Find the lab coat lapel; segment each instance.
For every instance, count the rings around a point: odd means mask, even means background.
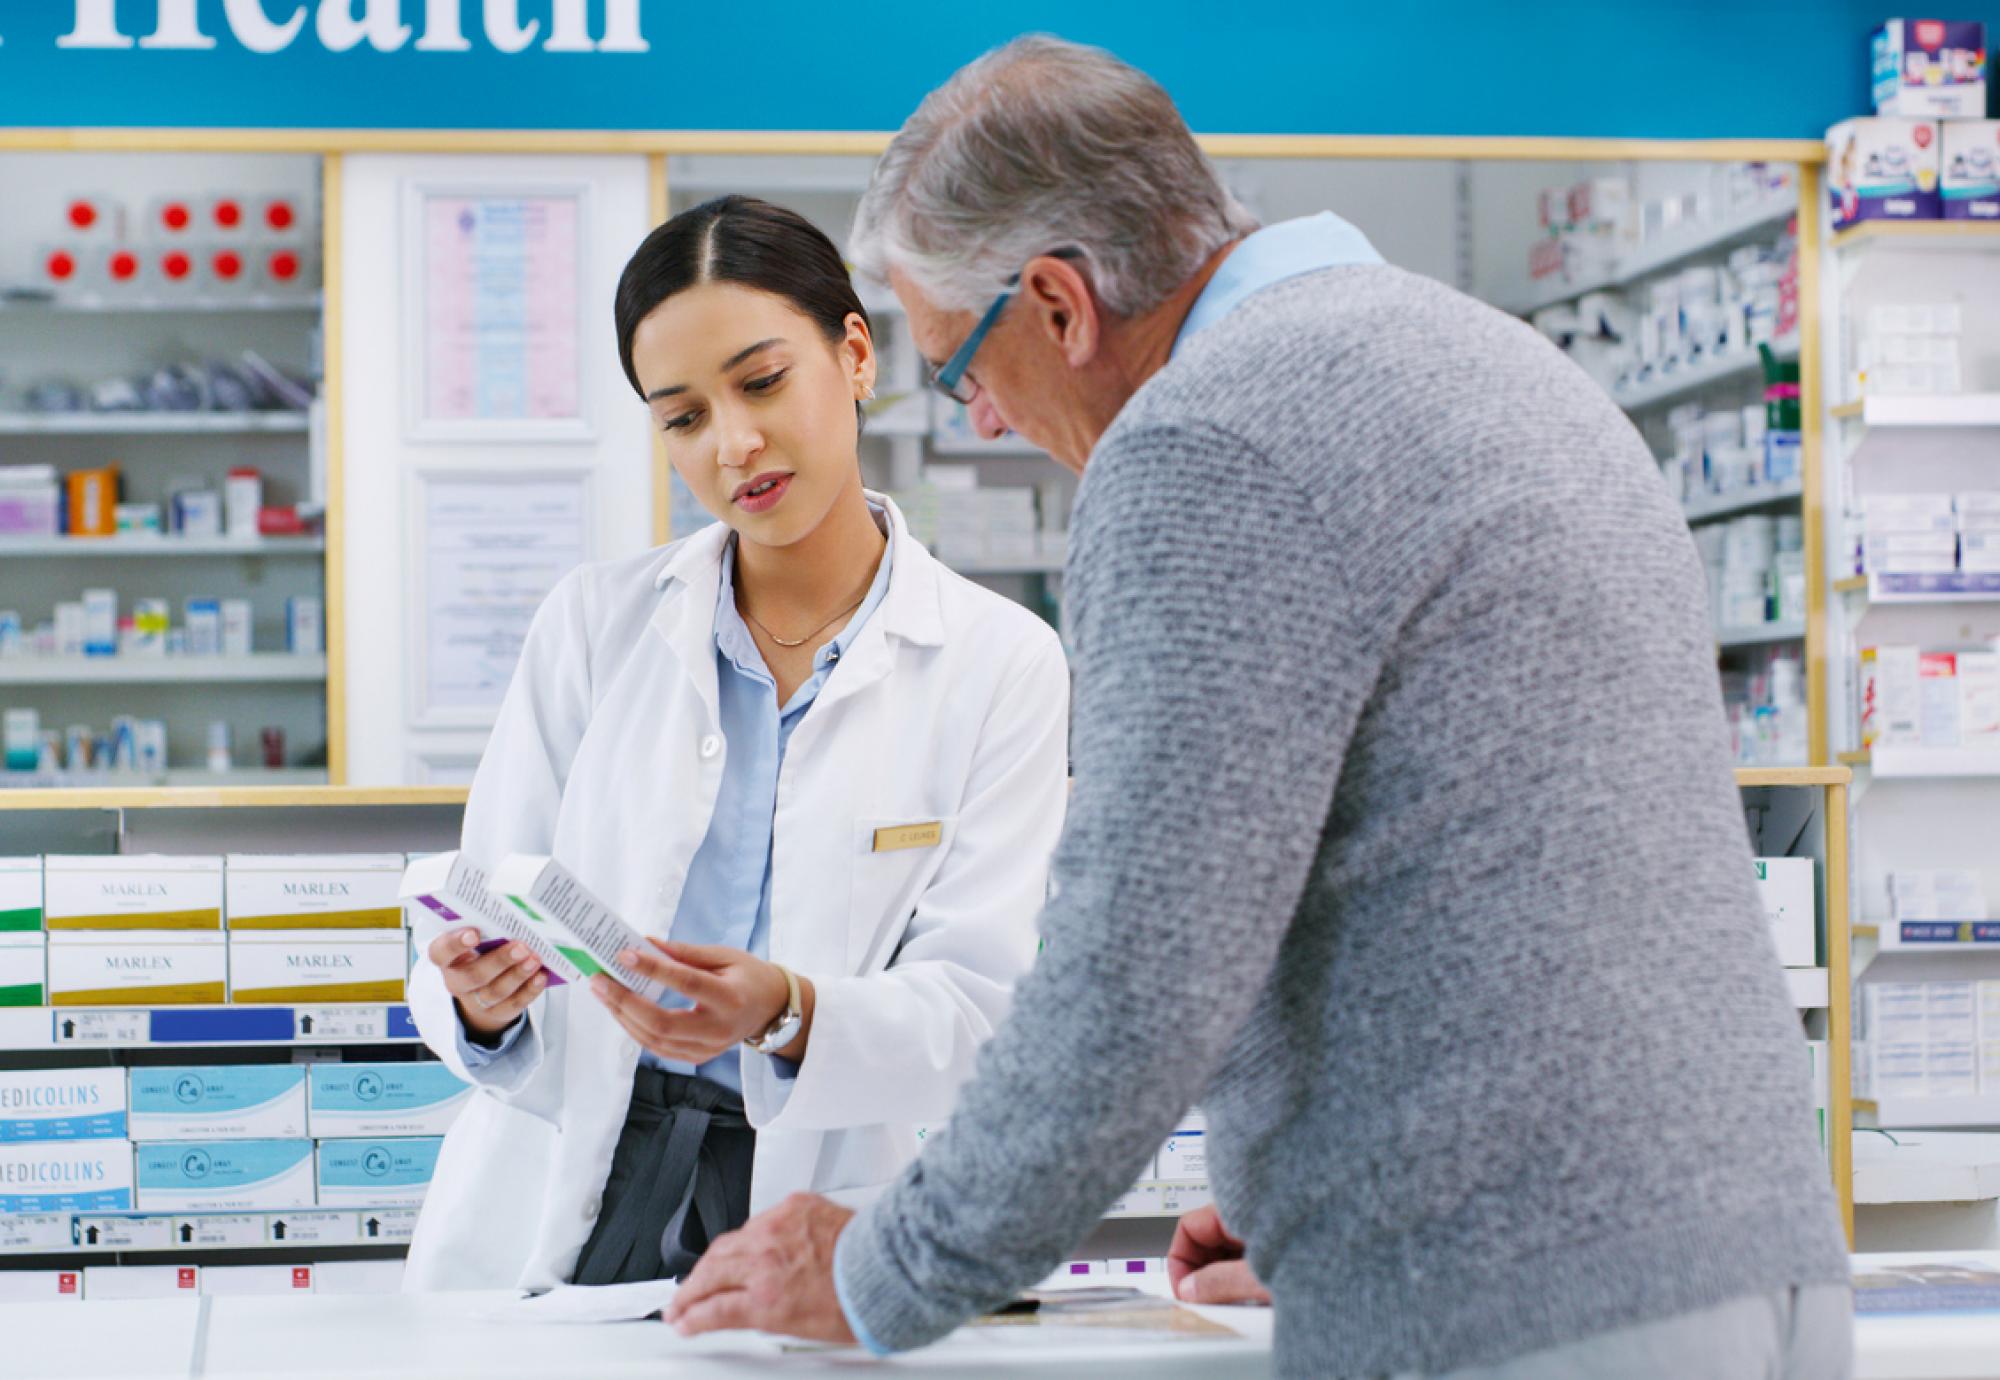
[[[649,626],[663,639],[702,699],[711,728],[719,723],[719,694],[714,641],[714,613],[720,587],[720,561],[730,530],[719,521],[686,539],[655,579],[664,596]]]

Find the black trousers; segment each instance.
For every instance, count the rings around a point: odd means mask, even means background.
[[[631,1103],[614,1155],[596,1224],[579,1257],[572,1281],[582,1286],[686,1277],[711,1242],[748,1220],[755,1133],[748,1124],[740,1096],[712,1081],[641,1066],[636,1072]]]

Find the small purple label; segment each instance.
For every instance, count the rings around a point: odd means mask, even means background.
[[[426,906],[448,921],[456,921],[462,918],[435,897],[430,895],[421,895],[418,899]]]

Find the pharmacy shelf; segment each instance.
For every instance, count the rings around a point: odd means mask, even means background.
[[[1798,209],[1797,197],[1789,195],[1766,198],[1716,224],[1659,237],[1606,270],[1571,283],[1555,284],[1536,291],[1506,309],[1523,316],[1601,290],[1623,287],[1679,266],[1691,260],[1726,251],[1782,226]]]
[[[236,768],[220,773],[201,768],[171,768],[163,772],[113,771],[0,772],[0,790],[88,790],[109,791],[163,788],[284,788],[324,786],[329,782],[326,768]]]
[[[1881,574],[1847,577],[1834,582],[1833,590],[1857,603],[1869,605],[1935,605],[1961,603],[1974,604],[2000,602],[2000,573],[1961,572],[1946,574]]]
[[[1962,1203],[1989,1201],[2000,1197],[2000,1135],[1969,1132],[1918,1132],[1901,1134],[1894,1138],[1865,1130],[1854,1135],[1854,1184],[1856,1205],[1880,1205],[1935,1202]]]
[[[1951,395],[1875,397],[1830,408],[1831,415],[1838,419],[1856,421],[1867,427],[1942,428],[2000,426],[2000,393],[1964,393]]]
[[[1748,375],[1761,375],[1761,356],[1754,347],[1714,356],[1694,365],[1684,365],[1675,371],[1641,385],[1613,389],[1611,395],[1616,403],[1628,412],[1649,409],[1676,401],[1715,384]],[[1781,360],[1797,359],[1800,347],[1798,334],[1794,332],[1770,342],[1774,354]]]
[[[2000,1126],[2000,1093],[1969,1097],[1940,1097],[1880,1096],[1868,1100],[1856,1099],[1855,1111],[1870,1115],[1877,1125],[1885,1127],[1945,1127]]]
[[[0,1255],[88,1254],[117,1252],[231,1250],[291,1250],[326,1247],[373,1247],[407,1243],[413,1235],[420,1208],[406,1203],[373,1207],[313,1207],[255,1212],[211,1213],[117,1213],[75,1212],[11,1216],[0,1220]]]
[[[0,315],[97,314],[236,314],[290,312],[308,313],[319,311],[324,303],[320,293],[256,293],[226,297],[194,295],[108,295],[93,293],[49,294],[37,291],[17,292],[0,297]]]
[[[1849,252],[1883,249],[1902,251],[1962,253],[2000,248],[2000,225],[1962,221],[1928,221],[1886,222],[1874,221],[1843,230],[1832,236],[1831,245],[1836,251]]]
[[[0,685],[162,684],[322,682],[327,676],[327,659],[321,655],[267,653],[241,657],[206,656],[146,657],[132,655],[100,657],[14,657],[0,660]]]
[[[324,1004],[131,1007],[29,1007],[0,1009],[0,1050],[101,1049],[298,1045],[311,1046],[374,1045],[420,1042],[407,1005]]]
[[[1878,954],[1899,953],[1958,954],[1978,950],[2000,951],[2000,920],[1921,921],[1880,919],[1856,925],[1853,930],[1855,937],[1875,940]]]
[[[1982,751],[1957,748],[1877,747],[1869,751],[1840,753],[1838,761],[1859,771],[1867,771],[1877,780],[1899,779],[2000,778],[2000,751]]]
[[[186,537],[155,534],[123,534],[107,537],[0,537],[0,557],[13,556],[98,558],[157,557],[210,557],[214,556],[277,557],[313,555],[325,551],[324,536],[227,538]]]
[[[1828,1007],[1829,982],[1827,970],[1823,968],[1785,968],[1785,975],[1788,988],[1796,1008],[1800,1010],[1822,1010]]]
[[[1805,626],[1802,620],[1789,620],[1769,623],[1753,627],[1725,628],[1717,632],[1717,643],[1723,650],[1800,641],[1805,637]]]
[[[1803,480],[1793,480],[1781,485],[1754,488],[1734,493],[1708,497],[1704,501],[1684,504],[1684,515],[1691,526],[1698,525],[1766,508],[1789,505],[1801,501],[1803,493]]]
[[[1105,1214],[1106,1219],[1130,1220],[1153,1218],[1176,1218],[1212,1201],[1212,1194],[1206,1181],[1176,1181],[1144,1180],[1133,1185]]]
[[[290,411],[241,413],[133,411],[129,412],[19,413],[0,414],[0,435],[143,435],[304,433],[308,428],[307,413]]]

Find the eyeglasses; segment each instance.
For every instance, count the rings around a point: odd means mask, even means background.
[[[996,297],[962,344],[942,367],[929,370],[928,382],[931,387],[946,397],[962,405],[969,405],[977,395],[978,384],[966,378],[974,356],[1019,285],[1021,275],[1015,274]],[[1074,260],[1082,257],[1082,250],[1072,247],[1049,251],[1047,256]]]

